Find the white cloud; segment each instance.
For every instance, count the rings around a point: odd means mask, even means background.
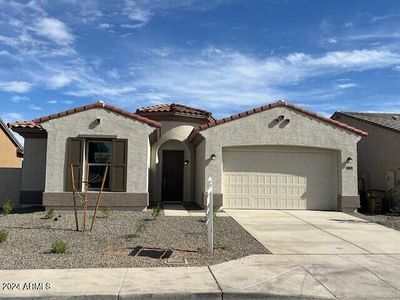
[[[341,89],[345,89],[354,87],[357,85],[353,83],[339,83],[341,84],[337,84],[336,86]]]
[[[372,19],[373,24],[375,22],[384,20],[392,18],[396,18],[400,17],[400,14],[389,14],[385,15],[379,16],[374,16]]]
[[[28,106],[29,109],[34,110],[42,110],[43,108],[33,104],[32,104]]]
[[[131,20],[136,21],[142,23],[147,23],[150,19],[152,15],[148,4],[147,7],[142,3],[138,1],[130,0],[126,0],[125,3],[125,8],[124,12]]]
[[[353,41],[358,41],[376,39],[399,39],[400,37],[400,33],[399,31],[391,32],[385,31],[381,31],[383,32],[372,32],[356,34],[349,35],[345,37],[346,40]]]
[[[290,100],[301,94],[325,99],[332,98],[346,88],[350,88],[351,82],[339,82],[342,88],[334,88],[330,87],[323,90],[300,90],[296,92],[289,92],[288,86],[329,75],[337,75],[373,69],[391,68],[400,64],[400,54],[392,51],[381,49],[364,49],[348,51],[334,51],[325,53],[321,55],[311,55],[304,53],[292,53],[286,56],[279,56],[256,57],[225,49],[210,48],[198,53],[182,54],[172,50],[170,55],[165,57],[152,56],[153,60],[146,63],[146,68],[132,70],[136,78],[131,84],[138,89],[137,96],[146,95],[146,91],[151,90],[151,95],[157,100],[158,94],[162,92],[162,99],[185,99],[185,101],[211,109],[225,108],[233,103],[250,106],[273,101],[281,98]]]
[[[68,85],[72,82],[72,79],[65,74],[63,73],[56,75],[49,78],[48,83],[47,83],[49,88],[54,89],[56,89],[64,87]]]
[[[5,50],[1,50],[0,53],[0,55],[5,55],[3,56],[8,55],[11,54],[9,52]]]
[[[0,82],[0,90],[4,91],[5,92],[26,93],[27,92],[31,89],[32,85],[33,84],[23,81],[11,81],[9,82]]]
[[[73,96],[82,97],[95,96],[106,97],[110,97],[119,96],[132,92],[136,91],[136,88],[131,86],[113,87],[108,87],[94,84],[87,82],[85,83],[84,83],[77,89],[66,91],[65,94]]]
[[[101,29],[108,29],[112,27],[113,27],[113,25],[108,23],[102,23],[97,26]]]
[[[23,101],[29,101],[29,97],[25,96],[13,96],[11,99],[12,102],[17,103]]]
[[[133,21],[138,23],[142,26],[148,23],[154,16],[160,14],[158,13],[166,14],[173,10],[205,11],[220,6],[230,1],[228,0],[215,0],[211,1],[197,0],[188,0],[180,1],[176,0],[170,1],[129,0],[125,0],[125,1],[123,8],[123,14]]]
[[[70,43],[74,41],[74,36],[70,32],[66,24],[61,21],[57,19],[53,18],[44,17],[37,21],[36,29],[36,33],[41,36],[43,36],[58,43],[65,44]]]
[[[338,42],[337,38],[329,38],[328,37],[327,42],[331,44],[336,44]]]
[[[61,101],[53,99],[54,100],[49,100],[45,102],[48,104],[56,104],[60,103],[67,104],[71,104],[75,102],[71,100],[61,100]]]
[[[143,27],[146,24],[144,23],[140,23],[136,24],[121,24],[120,27],[122,28],[135,29]]]
[[[24,119],[24,115],[20,113],[12,112],[7,112],[2,115],[3,120],[7,123],[13,121],[19,120],[23,120]]]

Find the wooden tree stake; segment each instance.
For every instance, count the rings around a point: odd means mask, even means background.
[[[96,205],[94,213],[90,230],[91,232],[94,227],[97,214],[100,203],[100,199],[102,194],[105,182],[107,176],[108,166],[106,166],[106,167],[102,181],[101,187],[99,192],[97,196],[96,203]]]
[[[76,197],[75,192],[76,188],[75,186],[74,175],[73,164],[71,164],[70,167],[72,182],[73,201],[73,203],[74,211],[75,215],[76,231],[79,231],[78,216],[77,212]]]
[[[83,216],[83,231],[87,230],[86,229],[87,210],[88,200],[88,189],[89,185],[88,181],[89,175],[89,167],[87,164],[85,170],[86,168],[85,180],[84,199],[83,204],[84,208],[83,206],[84,211]]]

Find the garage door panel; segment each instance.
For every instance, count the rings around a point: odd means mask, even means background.
[[[237,151],[223,151],[223,163],[224,171],[223,182],[224,206],[228,208],[254,208],[277,209],[320,209],[331,210],[336,209],[336,172],[336,154],[332,152],[301,152]]]

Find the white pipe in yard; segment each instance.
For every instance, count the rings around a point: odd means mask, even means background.
[[[208,253],[213,253],[214,244],[213,237],[213,182],[211,177],[209,177],[208,180],[207,201],[207,209],[206,213],[207,219],[206,223],[207,227],[208,237]]]

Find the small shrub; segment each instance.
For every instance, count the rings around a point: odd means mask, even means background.
[[[54,211],[53,209],[49,209],[51,210],[47,211],[44,217],[46,219],[52,219],[54,216]]]
[[[110,214],[111,216],[112,210],[111,206],[104,206],[106,207],[102,207],[102,213],[104,218],[109,218]]]
[[[137,225],[137,227],[133,236],[135,237],[139,237],[144,230],[145,228],[145,224],[143,220],[140,220]]]
[[[226,245],[221,242],[215,242],[214,247],[214,249],[218,250],[222,250],[222,251],[227,249]]]
[[[213,222],[215,222],[216,221],[217,213],[219,209],[219,206],[213,206]]]
[[[52,253],[58,254],[62,254],[67,252],[68,248],[68,244],[62,241],[55,241],[51,246]]]
[[[7,215],[11,213],[13,208],[12,204],[8,201],[7,202],[3,204],[2,209],[2,213],[5,215]]]
[[[395,217],[398,217],[399,215],[398,210],[396,209],[390,209],[390,213],[388,214],[387,215],[387,223],[389,223],[393,229],[394,225]]]
[[[159,217],[161,213],[161,208],[160,203],[156,203],[158,204],[153,208],[152,213],[153,214],[151,214],[155,221],[157,218],[158,217]]]
[[[8,237],[9,234],[7,230],[2,229],[1,231],[0,229],[0,243],[1,243],[5,242]]]

